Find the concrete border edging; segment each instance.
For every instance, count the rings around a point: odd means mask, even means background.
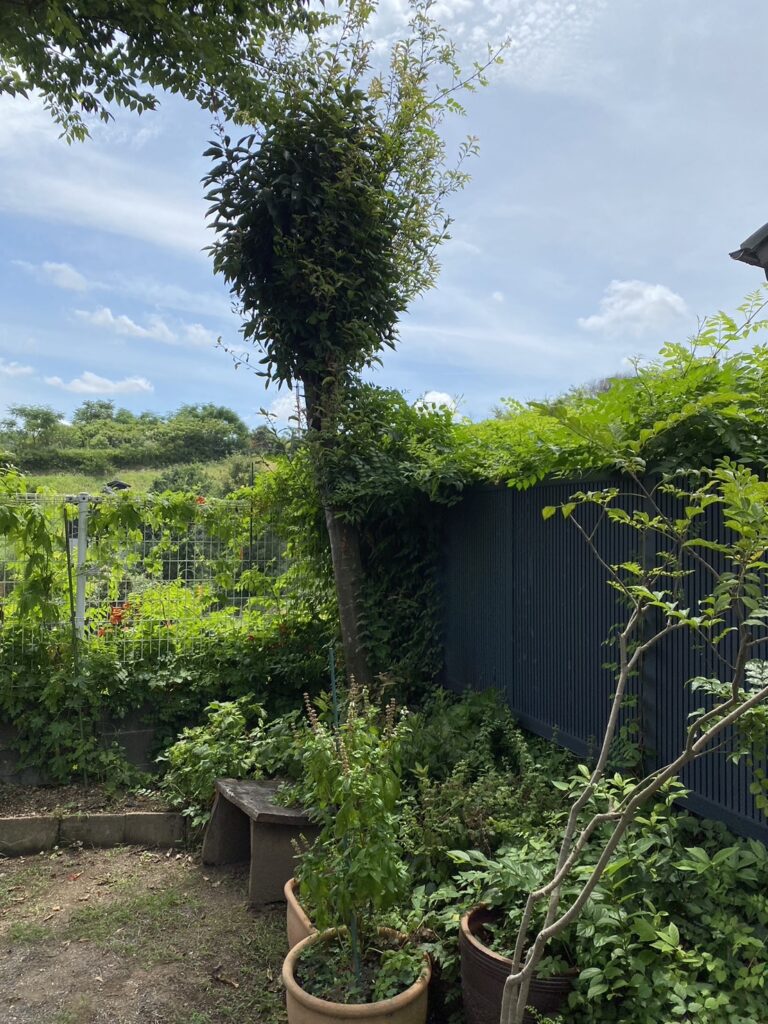
[[[187,822],[184,816],[175,812],[125,812],[116,814],[46,815],[0,818],[0,855],[8,857],[38,853],[55,847],[81,843],[85,846],[102,847],[133,845],[163,848],[173,848],[183,845],[187,838]]]

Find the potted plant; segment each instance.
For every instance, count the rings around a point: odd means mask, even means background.
[[[286,883],[284,889],[286,904],[286,924],[289,949],[293,949],[299,942],[318,931],[315,927],[305,909],[300,901],[299,884],[296,878],[291,878]]]
[[[317,841],[301,855],[297,875],[302,902],[309,908],[320,931],[300,941],[289,953],[283,968],[289,1024],[351,1020],[424,1024],[427,1008],[427,989],[431,972],[428,956],[399,932],[386,928],[386,915],[405,903],[408,873],[399,843],[395,812],[400,790],[401,749],[409,727],[404,714],[398,714],[392,701],[382,714],[369,700],[366,690],[350,687],[343,722],[332,727],[325,724],[307,699],[309,726],[302,738],[303,777],[298,787],[302,801],[321,830]]]
[[[461,916],[459,937],[462,995],[466,1024],[498,1024],[504,987],[512,965],[510,953],[514,944],[528,893],[540,885],[555,862],[554,845],[546,837],[534,836],[521,845],[501,851],[497,859],[490,859],[478,851],[453,851],[450,856],[462,869],[456,880],[462,902],[472,907]],[[565,1004],[577,975],[574,936],[566,932],[543,959],[529,992],[528,1007],[539,1016],[557,1014]],[[532,1024],[536,1018],[528,1013],[524,1019],[527,1024]]]

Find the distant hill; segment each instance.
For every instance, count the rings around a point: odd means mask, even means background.
[[[269,456],[282,450],[282,444],[266,426],[250,430],[237,413],[226,407],[213,404],[184,405],[174,412],[164,415],[148,412],[137,414],[115,406],[112,401],[88,400],[74,412],[71,422],[50,406],[25,405],[11,406],[0,424],[0,449],[9,452],[15,465],[29,475],[56,473],[73,483],[82,474],[92,483],[118,474],[127,479],[128,470],[153,471],[153,479],[159,475],[155,470],[175,468],[179,483],[184,482],[180,467],[196,466],[198,477],[203,467],[239,456],[243,458]]]

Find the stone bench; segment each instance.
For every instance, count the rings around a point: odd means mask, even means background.
[[[216,794],[211,816],[204,837],[201,859],[205,865],[222,865],[248,861],[250,865],[248,896],[252,905],[284,900],[284,884],[294,875],[295,843],[303,834],[310,841],[317,835],[317,829],[302,809],[278,806],[273,800],[280,782],[270,780],[244,781],[221,779],[216,781]]]

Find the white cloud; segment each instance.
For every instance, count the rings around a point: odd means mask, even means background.
[[[7,362],[0,357],[0,375],[11,377],[29,376],[35,372],[33,367],[20,364],[14,361]]]
[[[452,413],[456,412],[458,403],[456,399],[447,393],[435,390],[431,390],[424,393],[414,404],[415,408],[420,409],[426,409],[433,406],[449,409]]]
[[[570,91],[592,75],[594,60],[587,45],[600,16],[608,6],[605,0],[485,0],[485,6],[491,15],[484,25],[478,26],[474,33],[475,39],[482,38],[482,30],[492,38],[498,38],[496,24],[506,30],[510,45],[504,55],[504,73],[518,84],[533,89]]]
[[[215,347],[218,337],[217,333],[209,329],[198,323],[185,324],[183,328],[183,334],[184,342],[192,347],[205,348],[210,348]]]
[[[71,180],[40,172],[31,172],[25,188],[18,191],[20,183],[0,185],[0,207],[16,212],[135,238],[155,245],[188,253],[201,253],[209,238],[205,231],[203,210],[195,203],[185,204],[173,195],[173,189],[159,186],[156,192],[138,188],[121,179],[127,168],[113,167],[114,161],[106,169],[100,166],[77,168]],[[95,191],[91,182],[99,178],[103,185]]]
[[[55,286],[62,289],[82,292],[87,290],[89,286],[86,278],[69,264],[45,261],[42,265],[42,270]]]
[[[177,342],[177,337],[159,315],[150,316],[147,327],[142,326],[124,314],[114,315],[109,307],[101,307],[95,311],[75,310],[76,317],[94,327],[110,331],[119,335],[144,338],[149,338],[166,343],[173,343]]]
[[[160,315],[154,314],[148,318],[146,325],[141,324],[124,314],[114,314],[109,307],[102,307],[92,311],[75,310],[76,317],[91,326],[123,336],[155,340],[165,344],[209,349],[214,348],[218,337],[217,333],[198,323],[186,323],[176,324],[178,330],[172,329]]]
[[[130,275],[120,272],[112,272],[99,287],[105,290],[116,292],[155,306],[177,310],[190,315],[202,315],[221,318],[231,316],[231,303],[226,293],[219,294],[213,291],[194,290],[177,285],[164,283],[148,277]]]
[[[12,264],[21,268],[39,280],[44,280],[62,289],[82,292],[87,290],[91,285],[85,277],[69,264],[46,261],[39,265],[23,260],[11,260]]]
[[[478,245],[463,238],[452,237],[446,241],[445,246],[447,250],[453,250],[457,252],[475,256],[483,254],[483,249]]]
[[[108,307],[102,307],[94,311],[75,310],[75,316],[92,326],[113,331],[117,334],[142,337],[146,335],[147,331],[125,315],[115,316]]]
[[[5,95],[0,98],[0,154],[7,152],[10,156],[18,148],[20,140],[39,142],[44,141],[57,141],[57,131],[52,123],[50,114],[45,110],[41,98],[33,96],[29,99],[15,98]]]
[[[144,377],[133,376],[118,380],[114,380],[96,375],[90,371],[84,371],[80,378],[75,378],[68,382],[63,381],[60,377],[46,377],[45,381],[48,385],[79,394],[109,395],[152,392],[154,389],[152,383]]]
[[[603,13],[610,8],[606,0],[443,0],[435,6],[435,16],[445,25],[452,39],[460,43],[470,57],[484,59],[489,42],[495,50],[504,39],[507,43],[501,75],[523,88],[552,91],[569,91],[586,83],[595,73],[595,58],[588,45]],[[384,5],[400,10],[402,5],[396,0]],[[400,17],[400,31],[404,20]]]
[[[146,332],[143,336],[169,344],[175,344],[177,341],[177,336],[159,315],[154,314],[149,317],[149,326],[143,330]]]
[[[29,101],[0,96],[0,153],[3,158],[3,172],[0,176],[0,209],[36,218],[45,222],[65,223],[137,239],[165,248],[206,258],[201,251],[210,239],[205,228],[204,201],[194,175],[189,180],[128,153],[109,156],[94,140],[86,144],[66,147],[58,137],[59,132],[37,97]]]
[[[272,402],[269,408],[270,414],[274,417],[278,424],[287,425],[292,418],[295,421],[297,411],[296,396],[294,392],[287,392],[282,394]]]
[[[579,326],[585,330],[604,334],[608,336],[627,334],[637,337],[650,332],[665,330],[688,315],[688,308],[682,297],[664,285],[632,280],[625,281],[615,280],[609,284],[600,302],[599,312],[578,320]]]
[[[494,301],[500,303],[504,303],[504,294],[500,291],[494,291],[491,296]]]

